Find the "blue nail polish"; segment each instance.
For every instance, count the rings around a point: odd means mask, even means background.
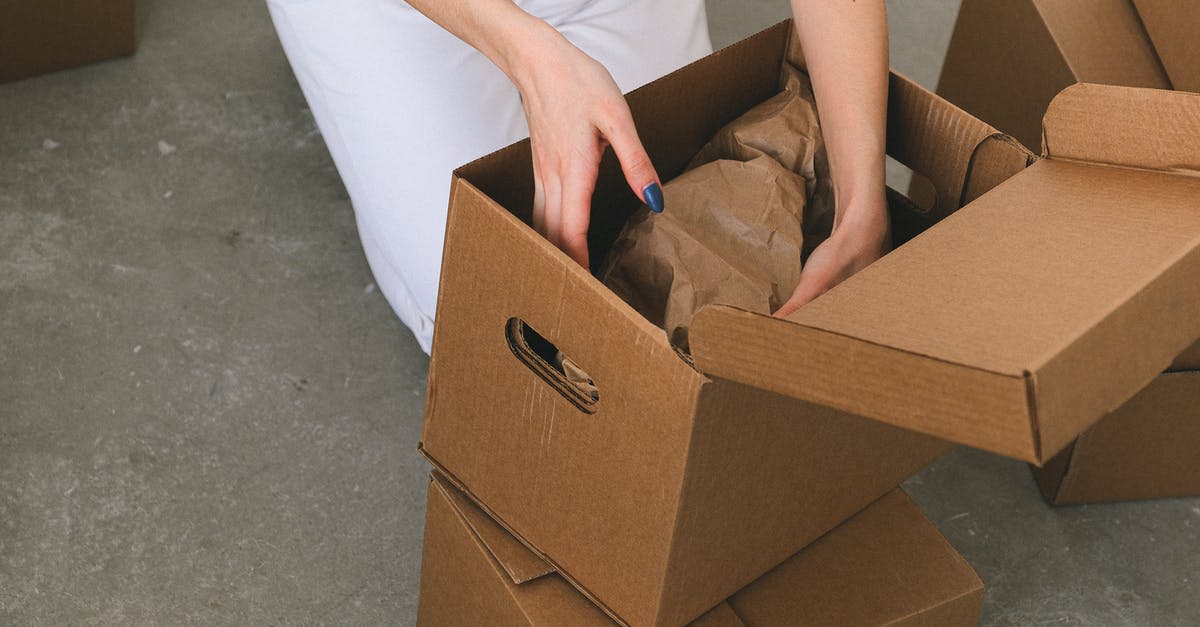
[[[664,200],[662,190],[659,184],[656,182],[648,185],[643,189],[643,197],[644,201],[654,213],[661,213],[664,209]]]

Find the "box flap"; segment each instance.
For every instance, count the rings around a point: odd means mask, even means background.
[[[1034,0],[1034,4],[1067,63],[1078,81],[1141,87],[1168,88],[1169,83],[1153,47],[1147,38],[1134,8],[1128,0]]]
[[[1077,84],[1064,90],[1051,102],[1043,120],[1043,154],[1048,157],[1196,175],[1200,175],[1200,152],[1197,147],[1200,136],[1200,94],[1151,89],[1119,87],[1090,84]]]
[[[967,179],[967,171],[971,156],[984,139],[997,134],[996,129],[982,122],[903,76],[894,72],[890,76],[889,86],[887,132],[887,153],[898,161],[929,180],[937,191],[931,215],[938,220],[951,213],[961,206]]]
[[[1043,159],[792,315],[787,322],[716,306],[699,312],[690,334],[696,364],[704,371],[1036,463],[1053,455],[1103,414],[1116,408],[1152,379],[1200,335],[1200,245],[1199,178]]]
[[[514,584],[521,584],[555,572],[555,568],[532,552],[443,478],[435,475],[429,487],[441,492],[459,515],[470,527],[479,541],[503,569]]]
[[[1200,92],[1200,48],[1197,44],[1197,34],[1200,30],[1200,3],[1193,0],[1134,0],[1137,11],[1173,87],[1178,90]]]
[[[881,625],[911,621],[915,624],[976,625],[985,587],[974,571],[903,492],[896,489],[730,598],[728,602],[746,623],[764,627],[794,625],[799,616],[809,625]]]
[[[996,133],[985,138],[975,149],[968,163],[964,184],[959,206],[968,204],[1033,163],[1038,158],[1021,143],[1011,136],[1001,133]]]
[[[473,525],[464,515],[461,505],[469,505],[443,477],[433,473],[430,482],[423,555],[418,625],[475,625],[492,624],[537,626],[558,625],[605,627],[613,625],[613,621],[563,579],[555,574],[518,584],[511,580],[487,545],[482,542]]]

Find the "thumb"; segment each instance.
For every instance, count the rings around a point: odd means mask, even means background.
[[[627,105],[622,100],[620,110],[610,125],[606,138],[611,145],[620,163],[627,182],[635,194],[640,198],[655,212],[662,212],[664,207],[663,194],[658,176],[648,155],[642,145]]]

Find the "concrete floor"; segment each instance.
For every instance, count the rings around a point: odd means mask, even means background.
[[[262,3],[242,0],[147,0],[139,52],[135,57],[2,86],[0,95],[0,624],[411,624],[416,613],[426,467],[416,453],[428,361],[375,289],[360,250],[348,200],[277,43]],[[989,584],[984,625],[1194,625],[1200,615],[1200,499],[1054,509],[1043,505],[1024,465],[982,453],[959,449],[908,482],[905,486]],[[894,65],[928,86],[934,83],[954,18],[954,2],[892,2]],[[785,15],[783,2],[710,1],[714,40],[722,46]]]

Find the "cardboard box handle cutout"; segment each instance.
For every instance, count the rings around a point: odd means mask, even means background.
[[[513,316],[505,324],[505,339],[512,353],[517,359],[575,407],[588,414],[593,414],[599,399],[598,388],[590,375],[563,353],[552,343],[521,319]]]

